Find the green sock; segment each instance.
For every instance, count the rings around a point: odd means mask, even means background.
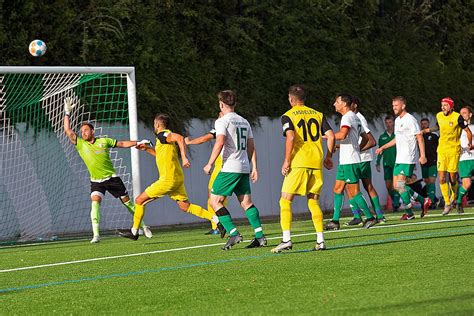
[[[462,203],[462,199],[465,194],[466,194],[467,190],[462,186],[459,187],[459,188],[457,200],[457,204],[461,205]]]
[[[361,219],[361,216],[358,208],[356,204],[350,203],[350,207],[352,211],[353,215],[354,218]]]
[[[257,238],[259,238],[263,237],[263,231],[261,226],[261,222],[259,216],[259,212],[257,208],[253,205],[245,211],[245,214],[248,219],[250,224],[254,230],[256,239]]]
[[[436,197],[436,185],[433,183],[428,183],[426,186],[426,188],[428,196],[433,204],[435,203]]]
[[[231,216],[226,207],[223,207],[216,211],[216,215],[218,216],[219,222],[223,225],[227,232],[231,237],[238,235],[238,231],[235,225],[233,224]]]
[[[362,210],[367,219],[373,218],[373,215],[372,215],[366,202],[361,193],[359,192],[357,195],[352,198],[350,202],[351,204],[354,203]]]
[[[397,190],[393,190],[391,191],[392,203],[393,207],[398,208],[400,205],[400,195],[398,191]]]
[[[126,202],[122,202],[129,212],[133,215],[135,212],[135,207],[132,201],[130,200]],[[140,224],[140,227],[142,227],[146,224],[144,224],[144,220],[142,220]]]
[[[342,207],[344,199],[344,194],[338,193],[334,193],[334,211],[332,219],[334,221],[339,221]]]
[[[91,214],[90,212],[92,227],[94,236],[99,236],[99,232],[100,214],[100,202],[96,201],[92,201],[91,206]]]
[[[407,190],[410,195],[410,196],[414,197],[416,201],[417,201],[423,206],[424,201],[424,197],[414,191],[411,187],[407,186]]]
[[[383,218],[383,212],[382,212],[380,203],[378,195],[374,197],[371,197],[371,203],[376,214],[377,219],[379,219]]]
[[[410,194],[408,190],[408,187],[405,188],[407,189],[400,194],[402,200],[405,205],[409,205],[411,203]]]

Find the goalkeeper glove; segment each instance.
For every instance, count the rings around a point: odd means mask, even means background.
[[[65,115],[70,115],[70,114],[75,106],[77,105],[73,103],[73,99],[70,97],[68,97],[64,99],[64,107]]]
[[[153,146],[152,142],[149,140],[145,140],[147,139],[139,141],[138,141],[136,145],[136,146],[143,145],[141,144],[147,145],[151,147]]]

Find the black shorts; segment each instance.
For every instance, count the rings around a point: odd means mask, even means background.
[[[113,177],[103,182],[92,182],[91,180],[91,193],[96,191],[102,193],[104,196],[107,190],[110,194],[111,194],[116,198],[122,197],[128,195],[127,189],[126,188],[123,182],[120,177]]]

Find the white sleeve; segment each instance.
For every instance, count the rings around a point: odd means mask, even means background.
[[[365,133],[367,133],[371,132],[368,126],[368,125],[367,121],[363,115],[359,115],[359,112],[358,115],[357,115],[361,122],[362,128]]]
[[[216,135],[225,135],[227,134],[227,130],[225,121],[218,119],[215,123],[215,127]]]
[[[418,123],[416,119],[414,117],[413,119],[413,135],[416,135],[420,133],[420,128]]]
[[[250,123],[248,127],[249,129],[248,134],[248,138],[254,138],[253,135],[252,129],[250,125]]]
[[[352,125],[350,120],[347,115],[343,115],[345,116],[342,116],[340,126],[341,130],[343,128],[341,127],[347,126],[345,127],[351,128],[351,124]]]

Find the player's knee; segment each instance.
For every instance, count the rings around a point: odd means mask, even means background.
[[[120,198],[123,203],[126,203],[130,201],[130,199],[128,195],[123,195],[125,196],[121,196]]]
[[[190,206],[190,203],[187,201],[177,201],[178,206],[183,212],[187,212]]]
[[[91,195],[91,200],[94,201],[98,202],[100,203],[104,197],[104,194],[98,191],[92,191],[90,197]]]
[[[406,185],[405,181],[401,180],[398,180],[396,183],[396,189],[400,194],[405,192],[406,190]]]

